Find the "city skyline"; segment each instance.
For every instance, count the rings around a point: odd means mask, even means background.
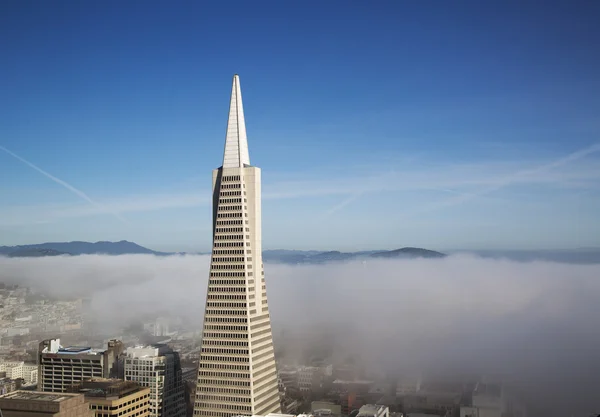
[[[591,2],[541,7],[531,4],[470,7],[469,2],[435,7],[382,2],[378,7],[346,3],[306,4],[291,11],[274,3],[266,11],[240,4],[233,16],[226,6],[177,5],[129,3],[119,8],[63,2],[58,6],[6,3],[0,16],[0,37],[8,40],[1,63],[6,76],[0,78],[0,109],[4,116],[0,142],[0,246],[55,241],[132,241],[159,251],[207,251],[210,246],[210,185],[204,174],[221,151],[225,120],[220,109],[227,104],[221,92],[231,73],[241,73],[250,99],[248,135],[263,176],[264,249],[367,250],[415,246],[439,250],[464,249],[543,249],[600,246],[600,170],[600,127],[596,116],[600,108],[599,61],[596,45],[600,30],[594,23],[599,6]]]

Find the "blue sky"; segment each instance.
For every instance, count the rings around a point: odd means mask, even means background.
[[[600,2],[555,2],[336,2],[162,2],[150,1],[64,2],[4,1],[0,7],[0,243],[7,245],[66,240],[130,240],[160,250],[207,250],[210,245],[210,171],[221,163],[232,74],[240,73],[252,163],[263,169],[263,243],[265,248],[357,250],[417,246],[443,250],[465,248],[570,248],[600,245]]]

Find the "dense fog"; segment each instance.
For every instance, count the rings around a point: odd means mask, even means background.
[[[480,373],[497,376],[517,384],[540,408],[558,415],[600,410],[600,356],[597,349],[600,344],[600,265],[575,265],[544,262],[517,262],[462,256],[452,256],[444,259],[426,260],[372,260],[320,265],[265,264],[268,296],[276,343],[288,343],[285,334],[294,334],[312,345],[328,344],[332,351],[357,358],[369,369],[399,372]],[[45,291],[51,295],[68,296],[91,295],[93,308],[106,326],[163,315],[182,316],[192,328],[201,329],[208,274],[209,256],[179,256],[157,257],[149,255],[0,258],[0,281],[17,283]],[[290,351],[280,344],[278,351]]]

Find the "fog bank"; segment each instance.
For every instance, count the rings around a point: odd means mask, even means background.
[[[276,335],[284,331],[316,336],[324,331],[349,353],[357,355],[367,366],[409,371],[417,369],[493,373],[518,382],[539,405],[553,415],[600,411],[600,378],[599,332],[600,265],[577,265],[542,262],[523,263],[452,255],[446,259],[424,260],[374,260],[335,264],[294,266],[273,264],[264,265],[270,309]],[[182,256],[156,257],[147,255],[91,256],[0,259],[0,281],[32,286],[56,295],[92,295],[92,307],[105,322],[157,315],[176,315],[185,317],[197,330],[201,329],[208,274],[209,256]],[[310,342],[319,343],[320,335]]]

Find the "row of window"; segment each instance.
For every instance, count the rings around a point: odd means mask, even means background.
[[[246,284],[246,280],[240,279],[211,279],[208,284],[215,285],[244,285]]]
[[[212,260],[214,262],[243,262],[247,259],[244,257],[213,257]],[[246,260],[251,261],[251,257]]]
[[[217,226],[239,225],[243,225],[245,221],[241,220],[218,220],[216,223]],[[248,220],[247,219],[245,224],[248,224]]]
[[[248,347],[248,342],[233,341],[221,340],[217,341],[213,340],[203,340],[202,343],[204,345],[211,346],[231,346],[244,347]],[[221,337],[223,337],[222,334]]]
[[[210,277],[245,277],[247,273],[243,272],[214,272],[210,271]],[[252,273],[248,273],[249,276]]]
[[[207,315],[218,315],[237,316],[244,316],[248,313],[244,310],[213,310],[207,309],[206,312]]]
[[[240,255],[244,254],[244,250],[242,249],[230,250],[232,249],[221,249],[219,250],[213,250],[213,255]],[[250,250],[248,250],[248,253],[250,253]]]
[[[240,203],[242,202],[242,198],[240,197],[238,198],[220,198],[219,200],[219,204],[229,204]],[[245,198],[244,200],[246,200]]]
[[[226,303],[220,302],[207,302],[207,307],[226,308],[246,308],[247,304],[245,303],[231,302]]]
[[[229,182],[240,181],[241,177],[239,175],[236,175],[232,176],[222,176],[221,181],[224,182]],[[235,184],[238,185],[240,184]]]
[[[220,247],[218,248],[225,247],[244,247],[244,242],[243,242],[237,241],[239,242],[216,242],[214,243],[214,247]],[[246,242],[246,246],[250,246],[250,242]]]
[[[214,236],[214,240],[242,240],[244,237],[244,235],[230,235],[226,234],[224,235],[218,234]],[[250,235],[246,235],[245,237],[246,239],[250,239]]]
[[[201,414],[202,416],[207,417],[231,417],[233,413],[229,412],[210,411],[198,410],[194,410],[194,416],[197,416]],[[251,410],[249,407],[248,410],[249,414]]]
[[[241,373],[223,372],[205,371],[201,371],[200,370],[199,375],[204,376],[222,378],[244,378],[242,379],[250,378],[250,374],[248,373]]]
[[[241,190],[239,191],[220,191],[220,195],[221,197],[236,196],[240,196],[241,194]]]
[[[240,326],[220,325],[205,325],[204,328],[206,330],[211,330],[232,331],[241,331],[245,332],[248,330],[248,326]]]
[[[241,270],[245,269],[246,264],[214,264],[210,266],[212,270]],[[249,268],[253,267],[250,265],[248,265],[248,269]]]
[[[239,413],[231,412],[235,410],[235,411],[246,412],[243,414],[251,414],[251,406],[244,406],[230,405],[219,403],[202,402],[198,402],[197,405],[198,407],[207,408],[215,408],[227,410],[231,411],[223,413],[212,412],[208,412],[202,411],[201,414],[208,417],[230,417]]]
[[[235,403],[241,402],[250,403],[251,399],[250,398],[238,397],[220,396],[212,395],[202,395],[204,394],[197,396],[198,401],[199,400],[209,401],[228,402],[237,402]]]
[[[206,322],[221,323],[247,323],[249,319],[245,318],[235,318],[215,317],[206,317],[205,320]]]
[[[245,292],[247,288],[241,287],[217,287],[209,286],[208,291],[209,292]]]
[[[247,333],[219,333],[205,332],[204,335],[205,338],[219,338],[236,339],[234,338],[241,339],[248,339],[248,337]]]
[[[234,365],[227,364],[229,365],[210,363],[200,363],[198,368],[209,369],[214,369],[221,370],[223,369],[230,370],[249,371],[250,368],[249,365],[242,365],[232,364]]]
[[[217,214],[217,218],[241,218],[243,217],[241,212],[227,213],[218,212]],[[247,212],[246,215],[245,217],[247,217]]]
[[[209,294],[207,297],[208,300],[246,300],[246,295],[233,295],[227,294],[229,295],[219,294]]]
[[[206,387],[200,387],[201,391],[204,392],[218,393],[229,394],[250,395],[250,390],[242,389],[228,388]],[[196,394],[196,399],[198,399],[200,394]]]
[[[215,231],[217,233],[226,233],[243,232],[244,227],[226,227],[224,228],[216,228]],[[248,232],[249,230],[249,228],[245,228],[247,229]]]
[[[242,210],[242,206],[241,205],[229,206],[223,206],[219,205],[218,210],[218,212],[225,211],[240,211]]]
[[[201,354],[200,359],[201,361],[224,362],[229,362],[248,363],[249,361],[249,357],[225,356],[202,355]],[[228,385],[225,383],[221,385]]]

